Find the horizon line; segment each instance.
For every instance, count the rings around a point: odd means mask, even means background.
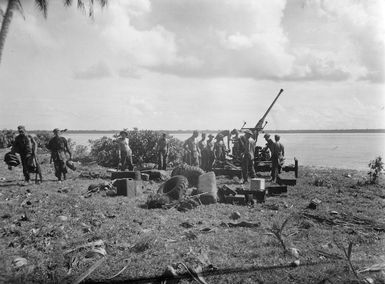
[[[385,128],[371,128],[373,129],[367,128],[351,129],[345,128],[347,129],[275,129],[263,131],[260,132],[290,132],[292,133],[297,132],[301,133],[302,132],[360,132],[368,132],[385,133]],[[170,133],[183,132],[191,132],[197,130],[200,132],[217,132],[225,130],[231,130],[229,129],[138,129],[139,130],[162,131]],[[70,129],[66,131],[67,133],[76,132],[120,132],[121,130],[112,129],[108,130],[88,129]],[[52,132],[52,130],[36,129],[34,130],[28,130],[28,132],[34,132],[47,131]],[[127,130],[131,131],[135,129],[134,128]],[[7,130],[6,128],[2,130]]]

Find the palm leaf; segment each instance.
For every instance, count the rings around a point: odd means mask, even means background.
[[[71,6],[72,4],[72,0],[64,0],[64,5],[67,6]]]
[[[99,0],[99,2],[102,8],[106,6],[108,4],[108,0]]]
[[[35,3],[38,8],[42,11],[45,18],[47,17],[48,3],[48,1],[46,0],[35,0]]]
[[[85,11],[85,6],[83,1],[82,0],[78,0],[77,3],[78,10],[79,9],[83,11]]]
[[[19,11],[25,21],[25,17],[23,8],[21,3],[20,0],[18,0],[17,3],[16,7],[18,11]]]

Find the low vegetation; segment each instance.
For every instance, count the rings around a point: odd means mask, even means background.
[[[135,129],[128,132],[128,137],[130,141],[130,147],[132,150],[134,164],[147,163],[157,163],[157,159],[156,145],[162,133],[158,131],[146,130],[139,130]],[[91,145],[91,150],[90,155],[92,159],[96,161],[100,166],[113,167],[118,165],[118,158],[117,145],[114,140],[118,137],[110,138],[105,136],[100,139],[90,141]],[[179,163],[181,161],[182,149],[182,142],[174,137],[168,136],[169,146],[168,163],[175,164]]]
[[[369,178],[369,183],[374,184],[376,184],[381,173],[384,169],[384,164],[381,156],[378,156],[378,157],[370,162],[368,166],[369,166],[369,170],[368,174]]]
[[[384,283],[383,260],[385,253],[384,180],[379,176],[376,183],[357,187],[357,182],[368,173],[351,170],[300,168],[300,177],[296,186],[290,187],[287,194],[268,197],[265,203],[246,206],[223,204],[201,205],[186,212],[180,212],[175,209],[146,209],[145,204],[149,195],[156,192],[161,182],[144,182],[143,195],[135,198],[116,196],[111,198],[105,190],[86,195],[89,185],[108,182],[110,180],[91,177],[109,177],[106,169],[97,165],[78,165],[77,172],[70,172],[67,181],[61,184],[56,183],[48,155],[42,153],[41,158],[45,181],[40,185],[20,186],[22,172],[20,166],[9,171],[4,164],[0,169],[0,203],[0,237],[0,282],[17,282],[72,283],[82,278],[97,281],[140,279],[162,275],[166,268],[185,273],[184,265],[203,268],[202,275],[207,283],[362,283],[369,281]],[[217,177],[217,185],[241,186],[236,179]],[[333,187],[312,185],[315,173],[319,178],[332,180]],[[323,201],[313,210],[307,208],[313,197]],[[297,254],[281,253],[284,248],[288,251],[295,247]],[[235,221],[230,217],[238,211],[240,218]],[[233,226],[243,224],[260,224],[252,227]],[[345,244],[346,257],[338,244]],[[189,283],[189,279],[183,279],[180,283]],[[0,155],[4,155],[6,150],[0,150]],[[276,237],[268,234],[275,232]]]

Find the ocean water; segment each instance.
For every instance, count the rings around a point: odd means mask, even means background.
[[[300,165],[334,168],[338,168],[364,170],[368,170],[368,163],[376,157],[381,156],[385,159],[385,133],[289,133],[285,134],[280,134],[281,140],[285,147],[286,164],[294,163],[294,156],[298,159]],[[105,134],[95,133],[91,134],[85,133],[78,133],[74,134],[65,134],[65,137],[70,138],[78,145],[89,145],[88,140],[100,139],[102,136],[113,137],[113,133]],[[183,141],[188,138],[192,134],[179,133],[171,135]],[[262,136],[258,138],[257,145],[263,146],[265,142]]]

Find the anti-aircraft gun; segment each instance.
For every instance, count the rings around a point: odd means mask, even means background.
[[[267,148],[257,147],[255,153],[254,162],[255,160],[255,169],[257,172],[270,171],[271,169],[271,164],[269,152]],[[238,132],[241,132],[246,129],[251,130],[253,134],[253,138],[257,141],[259,135],[264,129],[267,123],[265,120],[267,116],[278,99],[284,90],[281,88],[279,92],[267,110],[264,114],[259,120],[255,127],[251,128],[245,127],[246,123],[245,121],[243,125]],[[229,155],[232,159],[226,161],[225,169],[219,169],[213,170],[224,174],[226,172],[230,173],[238,168],[240,164],[240,158],[233,155]],[[284,167],[283,168],[284,171],[294,171],[297,178],[298,174],[298,162],[295,158],[295,165],[292,165]],[[228,148],[230,148],[231,135],[235,133],[232,131],[225,130],[219,133],[226,138],[227,136]]]
[[[258,136],[260,132],[262,132],[267,123],[267,120],[265,123],[265,119],[283,91],[281,88],[278,94],[267,110],[262,117],[258,122],[253,128],[249,128],[245,127],[246,123],[245,121],[243,125],[239,130],[234,129],[233,131],[225,130],[222,131],[217,134],[216,139],[220,136],[224,139],[226,136],[227,144],[227,148],[230,152],[230,147],[231,135],[241,132],[246,129],[251,130],[253,134],[253,138],[257,141]],[[241,161],[241,157],[239,152],[234,148],[238,148],[233,146],[233,150],[232,155],[228,153],[226,161],[215,161],[214,167],[215,166],[219,168],[229,166],[233,168],[240,165]],[[256,152],[255,159],[260,160],[266,161],[270,160],[270,156],[267,149],[263,149],[259,147]],[[232,143],[237,143],[234,139]]]
[[[243,123],[243,125],[238,132],[247,129],[252,131],[254,136],[253,138],[257,141],[258,136],[260,132],[262,132],[267,123],[267,121],[265,121],[265,119],[276,102],[284,90],[282,89],[281,88],[278,94],[263,116],[253,128],[244,127],[246,124],[246,122]],[[220,135],[227,138],[227,145],[228,149],[230,149],[230,145],[231,135],[233,134],[236,129],[232,130],[234,131],[224,130],[218,133],[216,137]]]

